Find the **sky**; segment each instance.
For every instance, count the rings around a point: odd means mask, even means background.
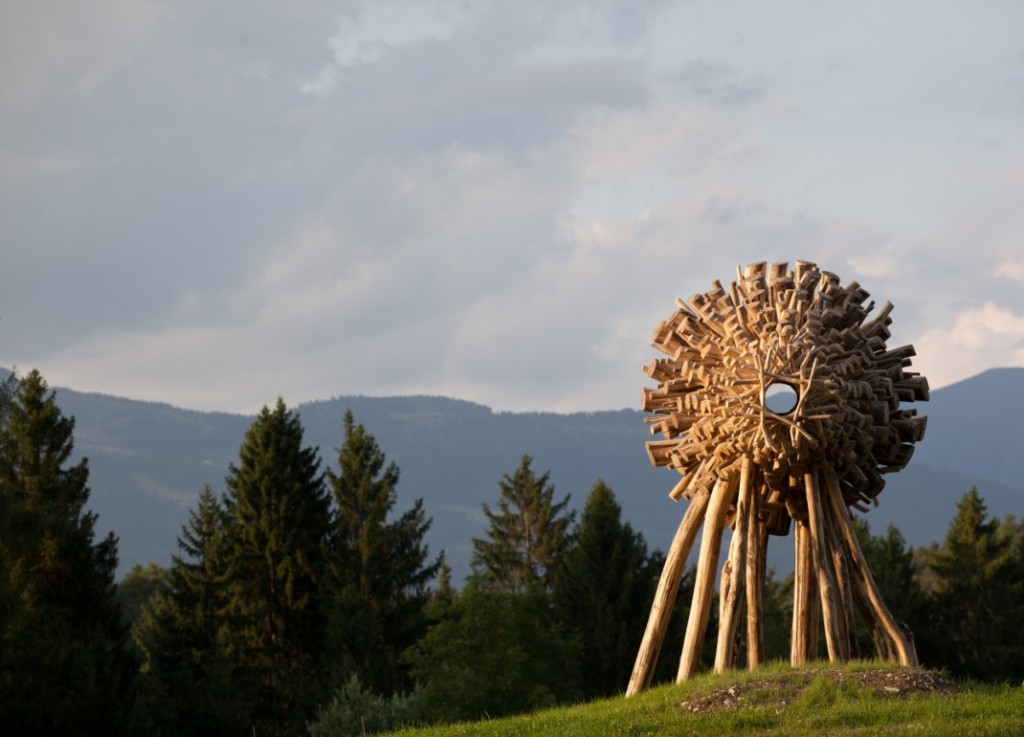
[[[915,366],[936,389],[996,366],[1024,366],[1024,4],[1017,2],[649,1],[318,2],[155,0],[0,0],[0,366],[40,370],[50,384],[206,410],[251,413],[282,396],[289,405],[344,395],[444,395],[478,402],[500,411],[583,411],[638,407],[654,327],[675,310],[675,300],[734,279],[738,264],[807,260],[895,304],[892,345],[915,344]]]

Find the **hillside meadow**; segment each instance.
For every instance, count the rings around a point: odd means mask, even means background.
[[[796,670],[781,662],[749,672],[732,672],[722,675],[707,674],[680,685],[660,686],[629,699],[618,697],[499,719],[393,732],[394,737],[578,737],[590,736],[699,737],[777,735],[792,737],[846,737],[856,735],[920,735],[930,737],[1018,736],[1024,734],[1024,684],[993,685],[951,681],[936,671],[902,668],[879,662],[856,662],[838,666],[821,661]]]

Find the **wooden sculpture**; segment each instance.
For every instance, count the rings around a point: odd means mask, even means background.
[[[820,616],[830,660],[845,660],[854,655],[854,607],[867,624],[879,655],[906,665],[917,664],[912,635],[896,622],[879,595],[851,524],[850,506],[865,512],[884,487],[883,475],[904,468],[924,433],[926,419],[900,403],[928,399],[927,379],[907,370],[914,352],[912,345],[886,350],[892,305],[888,302],[869,320],[874,303],[864,306],[869,294],[855,282],[842,286],[837,276],[799,260],[791,271],[786,263],[748,265],[727,289],[715,280],[712,291],[694,296],[656,329],[652,344],[668,357],[653,360],[644,370],[659,386],[643,390],[643,409],[656,415],[645,419],[663,439],[646,443],[652,464],[676,469],[682,477],[668,496],[690,502],[668,553],[627,692],[630,696],[649,686],[688,556],[703,523],[693,594],[677,678],[685,681],[695,673],[706,632],[724,530],[733,528],[727,558],[721,573],[716,673],[739,663],[738,640],[746,640],[746,664],[752,668],[763,660],[762,605],[768,535],[795,535],[795,557],[791,660],[794,667],[816,656]],[[745,612],[746,630],[739,630]]]

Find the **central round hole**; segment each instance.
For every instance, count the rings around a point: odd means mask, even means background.
[[[799,393],[793,385],[783,382],[773,382],[765,388],[762,401],[765,408],[778,415],[786,415],[795,410],[799,400]]]

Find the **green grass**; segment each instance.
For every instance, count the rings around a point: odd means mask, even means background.
[[[876,662],[835,665],[820,663],[797,670],[775,663],[749,673],[736,671],[722,676],[706,675],[681,685],[657,687],[631,699],[620,697],[496,720],[404,730],[393,734],[409,737],[485,736],[506,737],[646,736],[699,737],[773,735],[820,737],[844,737],[856,735],[917,735],[928,737],[1024,736],[1024,686],[956,684],[953,693],[923,692],[886,692],[886,673],[896,671],[910,677],[911,671]]]

